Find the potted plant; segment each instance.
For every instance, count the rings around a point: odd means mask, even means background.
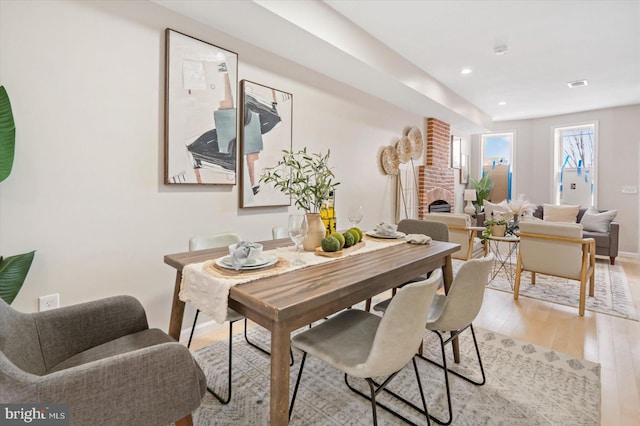
[[[6,258],[0,257],[0,296],[6,303],[11,304],[19,291],[23,284],[34,257],[34,251],[17,255]],[[0,182],[4,181],[9,175],[11,171],[13,163],[15,148],[15,126],[10,101],[4,86],[0,86]]]
[[[325,235],[325,228],[320,217],[320,210],[324,202],[330,199],[330,195],[340,183],[335,181],[335,176],[329,165],[330,149],[325,154],[319,153],[308,153],[306,147],[299,151],[283,150],[283,157],[275,166],[263,169],[259,181],[263,183],[269,183],[286,195],[291,196],[296,206],[307,213],[307,217],[309,224],[309,232],[307,237],[303,242],[304,250],[312,251],[319,246],[322,239]]]
[[[478,181],[472,178],[471,179],[471,183],[476,191],[476,201],[473,203],[477,206],[478,212],[481,211],[483,204],[484,200],[488,199],[489,196],[494,185],[494,182],[491,181],[491,175],[489,171]]]
[[[504,237],[505,236],[506,228],[507,221],[503,219],[499,219],[495,220],[490,220],[486,222],[487,227],[489,227],[492,236],[500,237]]]

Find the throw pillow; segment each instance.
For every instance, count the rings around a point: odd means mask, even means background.
[[[494,220],[494,213],[497,212],[503,213],[507,213],[511,211],[506,200],[504,200],[499,203],[493,203],[486,200],[483,203],[485,215],[485,220]]]
[[[610,224],[615,218],[617,214],[617,210],[611,210],[600,213],[595,209],[591,208],[585,212],[580,222],[583,226],[584,230],[588,231],[604,233],[608,233]]]
[[[543,220],[550,222],[559,222],[576,223],[577,219],[577,215],[580,207],[580,205],[559,205],[543,204]]]

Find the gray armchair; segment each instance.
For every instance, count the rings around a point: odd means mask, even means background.
[[[71,425],[134,425],[191,424],[191,412],[197,408],[205,391],[205,377],[187,349],[158,329],[149,329],[144,309],[134,297],[119,296],[48,311],[29,314],[17,312],[0,299],[0,403],[66,403],[69,407],[69,416]]]

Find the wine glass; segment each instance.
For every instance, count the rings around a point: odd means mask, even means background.
[[[361,205],[353,205],[349,207],[348,214],[348,218],[350,222],[352,227],[356,227],[361,221],[363,217],[363,209]]]
[[[295,266],[300,266],[307,263],[300,258],[300,245],[307,235],[308,231],[308,224],[307,219],[305,214],[290,214],[288,222],[288,229],[289,235],[292,240],[296,246],[296,258],[292,265]]]

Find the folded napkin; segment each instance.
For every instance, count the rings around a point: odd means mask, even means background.
[[[417,244],[428,244],[432,241],[432,237],[422,234],[407,234],[405,238],[405,239],[408,243]]]
[[[395,236],[397,233],[397,225],[395,224],[384,222],[380,222],[375,228],[375,233],[382,236]]]
[[[252,242],[244,241],[240,241],[237,245],[231,257],[231,264],[234,270],[240,270],[248,261],[252,250],[257,249],[260,247]]]

